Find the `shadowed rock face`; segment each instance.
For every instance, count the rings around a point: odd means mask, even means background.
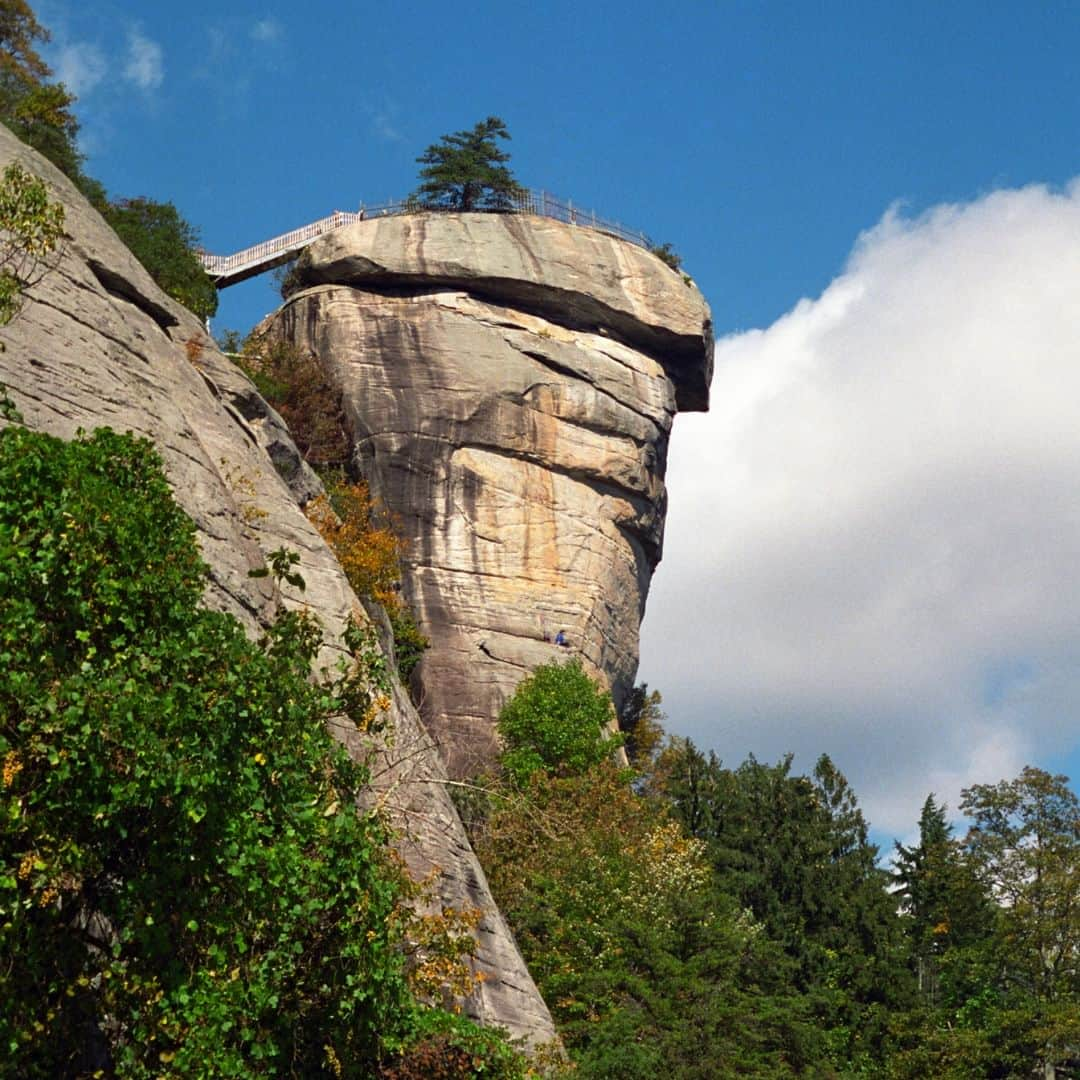
[[[469,775],[488,762],[496,749],[494,721],[504,700],[536,664],[567,655],[552,639],[564,629],[573,653],[609,684],[618,703],[633,683],[638,660],[638,632],[651,575],[660,558],[665,504],[664,475],[668,435],[676,408],[704,409],[712,370],[710,311],[695,288],[649,253],[600,233],[533,217],[449,213],[366,221],[319,239],[300,262],[304,288],[274,317],[275,332],[316,353],[343,390],[354,439],[354,461],[399,523],[409,544],[404,588],[433,644],[415,674],[425,719],[455,776]]]
[[[52,198],[64,203],[69,237],[53,269],[32,289],[22,313],[0,333],[0,378],[31,428],[66,437],[107,424],[154,440],[177,498],[196,524],[202,552],[212,571],[205,602],[238,618],[253,636],[284,606],[308,607],[322,622],[327,640],[320,661],[330,667],[342,654],[339,635],[358,604],[335,558],[297,505],[322,489],[317,477],[305,467],[281,419],[206,337],[197,319],[163,294],[99,216],[60,173],[0,126],[0,170],[14,159],[47,182]],[[390,717],[392,743],[372,746],[349,723],[335,732],[354,755],[371,762],[372,782],[368,797],[380,803],[398,832],[398,846],[415,877],[434,876],[433,907],[480,908],[476,969],[485,977],[465,1006],[467,1013],[537,1043],[554,1039],[553,1023],[495,903],[446,790],[444,765],[403,689],[395,684]],[[249,578],[248,571],[265,565],[265,555],[283,546],[298,553],[306,593],[279,592],[268,578]]]

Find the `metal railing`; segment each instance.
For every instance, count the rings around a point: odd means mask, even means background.
[[[336,211],[329,216],[228,256],[218,256],[207,253],[199,253],[204,267],[212,277],[228,277],[254,264],[275,259],[284,253],[301,249],[320,235],[363,219],[363,214]]]
[[[357,212],[334,211],[331,215],[228,256],[199,253],[202,264],[220,289],[284,263],[319,236],[345,226],[368,219],[430,212],[455,212],[451,209],[427,206],[408,198],[360,208]],[[542,216],[576,226],[589,228],[647,249],[655,246],[645,233],[629,229],[620,223],[575,206],[571,200],[563,200],[545,191],[524,190],[512,198],[510,208],[499,212]]]

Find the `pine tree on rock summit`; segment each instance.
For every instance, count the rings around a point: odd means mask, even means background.
[[[439,142],[431,145],[417,161],[425,167],[418,172],[421,183],[412,196],[423,208],[462,211],[506,211],[513,208],[514,199],[524,191],[506,165],[511,155],[498,147],[496,139],[509,140],[510,136],[502,118],[490,116],[470,129],[444,135]]]

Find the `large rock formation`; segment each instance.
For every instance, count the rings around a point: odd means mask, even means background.
[[[634,681],[638,657],[638,630],[652,573],[660,557],[665,503],[663,480],[668,436],[675,410],[707,408],[712,359],[710,310],[693,284],[648,252],[602,233],[537,217],[482,214],[436,214],[370,220],[330,233],[309,247],[297,268],[302,287],[274,318],[273,330],[316,354],[344,392],[357,466],[402,528],[409,545],[405,591],[432,643],[416,675],[423,716],[456,776],[478,770],[495,751],[494,720],[506,696],[535,665],[566,653],[552,643],[560,629],[591,671],[604,676],[618,703]]]
[[[166,297],[65,177],[0,126],[0,169],[15,159],[46,181],[52,197],[65,204],[68,239],[56,264],[30,292],[24,311],[1,334],[0,379],[31,427],[70,439],[78,429],[108,425],[150,438],[157,444],[178,500],[195,522],[212,577],[206,602],[235,615],[254,635],[284,604],[311,607],[324,625],[328,641],[323,661],[335,661],[342,627],[358,603],[333,555],[303,514],[297,502],[322,488],[300,460],[286,428],[249,383],[208,341],[197,319]],[[373,753],[373,794],[400,830],[400,843],[408,864],[419,877],[435,871],[435,904],[482,909],[477,966],[484,978],[466,1009],[474,1016],[536,1042],[554,1038],[550,1016],[493,901],[446,790],[444,767],[405,693],[396,686],[391,714],[393,746],[369,747],[355,731],[338,733],[357,755]],[[250,578],[247,571],[264,566],[266,554],[284,546],[299,553],[307,592],[281,596],[267,578]],[[293,491],[279,476],[274,463],[288,476]]]

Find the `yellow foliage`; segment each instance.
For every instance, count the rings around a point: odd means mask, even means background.
[[[453,999],[468,996],[482,979],[480,974],[474,972],[471,963],[477,948],[474,932],[482,914],[479,909],[458,909],[447,907],[438,912],[412,916],[407,927],[407,950],[410,956],[409,983],[414,993],[422,999],[432,1002],[447,1003]]]
[[[458,1011],[458,1000],[469,996],[486,977],[473,969],[473,962],[477,949],[476,929],[483,915],[482,909],[442,906],[434,890],[440,873],[437,868],[420,881],[412,878],[397,852],[391,851],[389,856],[399,867],[407,901],[395,912],[408,962],[407,978],[413,993],[422,1000]]]
[[[198,368],[202,356],[207,342],[202,338],[194,335],[185,342],[185,351],[188,361]]]
[[[10,787],[19,773],[23,768],[23,764],[19,751],[11,750],[5,755],[2,776],[2,785],[5,787]]]
[[[373,521],[373,509],[367,484],[361,482],[336,485],[332,492],[332,500],[326,496],[320,496],[308,503],[305,511],[309,519],[335,553],[353,589],[360,595],[369,597],[395,611],[400,603],[396,589],[400,574],[399,564],[402,553],[402,543],[390,528],[376,526]]]

